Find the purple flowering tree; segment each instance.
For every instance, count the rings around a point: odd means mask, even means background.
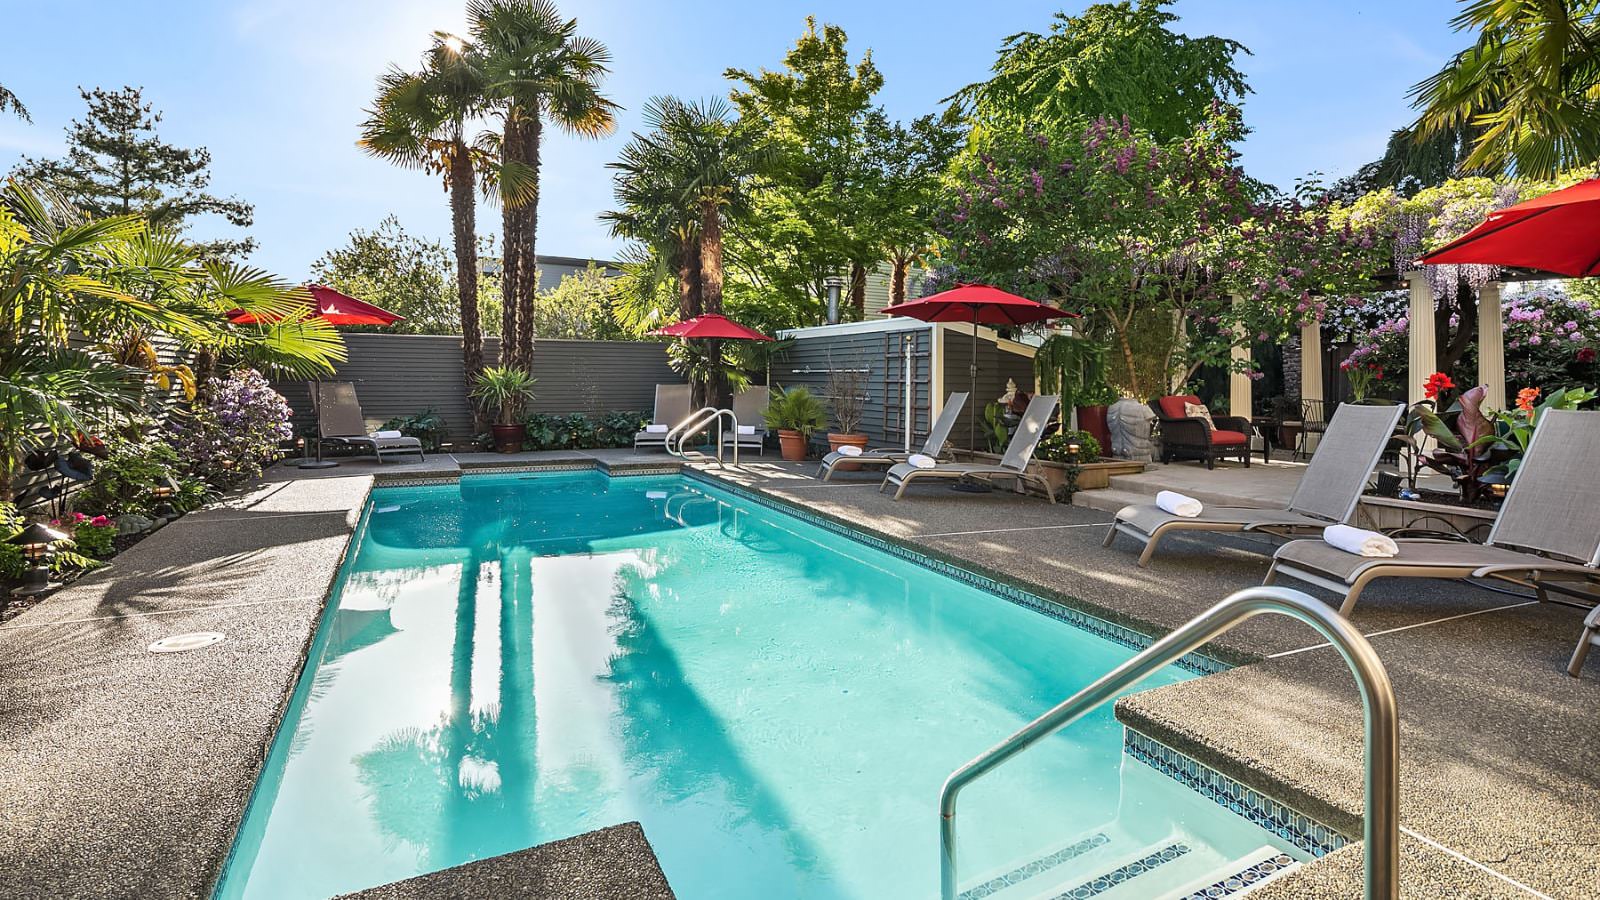
[[[168,437],[186,471],[218,488],[233,487],[260,476],[263,466],[270,461],[280,442],[294,437],[289,421],[291,410],[285,398],[274,390],[258,370],[245,368],[237,370],[217,382],[214,390],[205,402],[172,417],[168,425]]]
[[[1097,119],[1069,126],[1035,130],[995,127],[978,132],[953,169],[955,203],[939,220],[946,261],[961,279],[984,281],[1086,314],[1085,328],[1110,346],[1113,380],[1133,397],[1147,397],[1184,383],[1203,365],[1232,366],[1231,347],[1280,339],[1321,310],[1323,294],[1353,291],[1377,252],[1375,240],[1357,225],[1331,223],[1327,208],[1279,198],[1243,175],[1234,147],[1244,132],[1236,108],[1215,103],[1193,135],[1162,143],[1124,120]]]

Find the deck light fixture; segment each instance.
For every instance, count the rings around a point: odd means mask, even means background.
[[[176,517],[177,512],[172,503],[172,499],[177,495],[178,487],[170,476],[166,476],[151,489],[150,493],[157,503],[154,512],[156,516],[169,519]]]
[[[49,559],[55,555],[55,544],[68,539],[68,535],[35,521],[6,542],[20,547],[25,559],[31,564],[25,573],[23,583],[11,591],[12,595],[18,597],[34,596],[53,590],[61,585],[49,581]]]

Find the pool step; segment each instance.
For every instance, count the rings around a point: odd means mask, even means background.
[[[1204,900],[1219,897],[1235,897],[1300,865],[1277,848],[1265,845],[1238,858],[1222,859],[1216,852],[1177,833],[1131,849],[1125,835],[1120,841],[1103,831],[1087,835],[1023,865],[989,874],[959,894],[960,900]]]

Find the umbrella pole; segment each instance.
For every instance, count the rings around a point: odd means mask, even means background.
[[[969,448],[975,451],[980,450],[975,442],[976,388],[977,384],[978,330],[978,308],[974,306],[971,362],[969,370],[971,392],[968,406],[969,416]]]

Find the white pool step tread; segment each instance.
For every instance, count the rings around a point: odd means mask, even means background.
[[[988,897],[1003,900],[1007,898],[1032,896],[1044,884],[1059,884],[1062,878],[1061,867],[1076,862],[1081,866],[1090,855],[1099,852],[1104,853],[1113,843],[1113,838],[1104,831],[1096,830],[1073,838],[1053,850],[1021,865],[1000,867],[973,880],[968,888],[960,892],[957,900],[981,900]]]
[[[1266,883],[1284,875],[1300,866],[1300,862],[1277,848],[1270,846],[1263,846],[1220,869],[1186,883],[1168,892],[1152,896],[1154,900],[1213,900],[1217,898],[1241,898]]]
[[[1173,837],[1125,854],[1101,868],[1091,877],[1064,884],[1038,896],[1038,900],[1128,900],[1146,900],[1162,890],[1162,885],[1185,882],[1196,873],[1193,869],[1197,860],[1201,868],[1208,868],[1216,863],[1215,857],[1208,861],[1195,856],[1195,847],[1183,838]]]

